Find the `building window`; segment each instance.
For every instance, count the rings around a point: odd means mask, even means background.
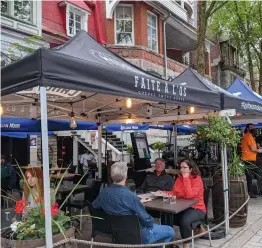
[[[152,13],[148,12],[147,17],[147,21],[148,39],[148,48],[153,51],[158,52],[158,45],[157,28],[157,16]]]
[[[32,1],[18,0],[12,1],[2,0],[1,3],[1,13],[7,15],[21,20],[27,22],[32,22]]]
[[[115,14],[115,40],[116,44],[121,45],[134,45],[134,38],[133,19],[133,6],[129,5],[120,5],[116,7]]]
[[[67,7],[66,16],[66,24],[67,36],[73,37],[75,35],[81,30],[89,31],[88,30],[88,12],[75,6],[70,4],[71,3],[66,3],[66,9]]]

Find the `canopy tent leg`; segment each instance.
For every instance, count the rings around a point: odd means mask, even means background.
[[[124,131],[121,131],[121,143],[122,147],[121,158],[122,163],[123,161],[123,144],[124,140],[123,139]]]
[[[225,226],[225,235],[227,236],[229,233],[229,209],[228,186],[228,177],[227,158],[227,150],[226,145],[222,145],[221,150],[221,156],[222,174],[223,185],[224,199],[224,208]]]
[[[102,126],[100,122],[100,118],[99,116],[98,131],[98,178],[101,179],[102,177]]]
[[[76,173],[79,173],[78,162],[78,139],[77,141],[76,137],[73,136],[73,165],[76,169],[77,170]]]
[[[177,126],[175,125],[173,125],[173,137],[174,135],[173,140],[174,157],[174,166],[176,166],[177,162]]]
[[[49,156],[48,151],[49,153],[48,144],[48,136],[47,115],[47,109],[46,88],[44,87],[40,87],[40,95],[41,117],[41,123],[42,145],[42,151],[43,171],[43,175],[44,195],[45,217],[45,221],[46,243],[46,247],[48,248],[52,248],[53,246],[52,233],[52,227],[51,206],[50,188],[49,169]]]

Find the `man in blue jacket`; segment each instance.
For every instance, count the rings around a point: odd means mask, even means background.
[[[161,225],[154,224],[154,218],[148,214],[136,194],[131,191],[130,189],[125,186],[127,177],[127,172],[128,168],[125,162],[118,162],[113,164],[111,168],[111,176],[114,183],[102,191],[94,202],[92,203],[94,208],[100,209],[102,208],[106,213],[116,215],[132,215],[136,214],[138,216],[140,224],[142,239],[144,244],[150,244],[154,243],[158,241],[169,242],[173,240],[175,234],[173,228],[169,226]]]

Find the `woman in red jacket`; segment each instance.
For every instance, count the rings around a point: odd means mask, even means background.
[[[181,235],[183,239],[191,237],[192,231],[191,224],[194,222],[204,218],[206,213],[206,208],[204,202],[204,189],[202,179],[200,175],[200,171],[194,161],[188,160],[183,160],[180,164],[180,170],[181,172],[176,180],[172,191],[166,193],[176,195],[177,198],[191,199],[198,200],[198,202],[190,208],[178,214],[174,215],[174,223],[172,224],[179,226]],[[189,242],[183,244],[183,248],[189,248]],[[205,231],[201,225],[198,231],[201,232]]]

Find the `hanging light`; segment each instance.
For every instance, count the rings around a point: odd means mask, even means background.
[[[75,127],[76,129],[77,125],[74,115],[74,112],[72,111],[70,115],[71,116],[70,123],[70,128],[74,129]]]
[[[4,113],[4,110],[1,104],[0,105],[0,115],[1,117]]]
[[[194,113],[195,111],[195,107],[191,106],[189,110],[190,114]]]
[[[127,119],[126,122],[126,124],[132,124],[133,123],[132,119]]]
[[[126,101],[126,107],[130,109],[132,106],[132,99],[131,98],[127,98]]]

